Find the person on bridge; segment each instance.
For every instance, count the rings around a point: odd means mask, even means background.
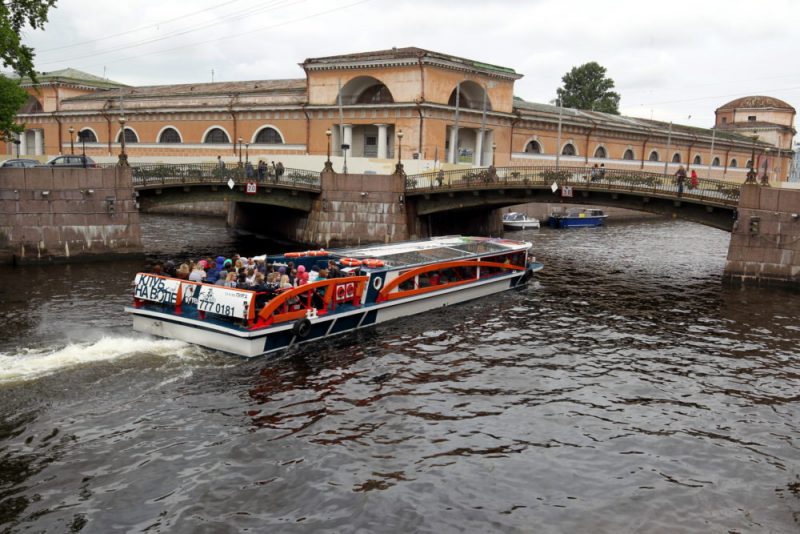
[[[698,176],[696,172],[696,170],[692,169],[690,175],[690,189],[696,189],[699,185],[699,181]]]
[[[676,182],[678,186],[678,196],[682,196],[683,191],[684,187],[684,183],[686,178],[686,171],[682,164],[675,174],[676,178]]]

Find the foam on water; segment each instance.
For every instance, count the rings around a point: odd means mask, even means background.
[[[59,348],[50,347],[42,349],[21,348],[16,354],[0,353],[0,384],[29,380],[48,375],[64,369],[95,362],[118,360],[138,354],[163,355],[181,355],[190,349],[190,345],[182,341],[141,337],[104,337],[95,341],[69,344]]]

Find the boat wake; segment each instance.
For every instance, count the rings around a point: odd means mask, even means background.
[[[36,379],[65,369],[98,362],[104,362],[122,359],[139,354],[162,356],[180,355],[190,349],[191,345],[181,341],[143,337],[132,337],[114,336],[88,342],[73,343],[57,348],[52,347],[38,348],[21,348],[15,353],[0,353],[0,384]]]

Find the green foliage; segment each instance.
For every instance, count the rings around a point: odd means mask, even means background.
[[[36,78],[33,62],[34,53],[32,48],[22,44],[20,36],[24,27],[28,26],[33,29],[41,28],[47,20],[48,11],[55,4],[56,0],[17,0],[9,1],[3,0],[0,4],[0,57],[4,67],[11,67],[18,75],[30,77],[34,82]]]
[[[27,99],[28,95],[25,90],[19,86],[19,82],[0,75],[0,141],[9,141],[13,138],[12,134],[22,132],[24,126],[15,124],[14,118],[17,112]]]
[[[620,95],[612,90],[614,86],[614,81],[606,76],[606,69],[595,62],[590,62],[577,67],[574,67],[562,77],[563,86],[557,89],[558,97],[564,107],[618,114]]]

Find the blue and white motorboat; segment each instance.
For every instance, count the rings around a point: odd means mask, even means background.
[[[571,208],[565,211],[559,210],[555,211],[549,216],[548,225],[553,228],[597,227],[603,225],[607,216],[601,209]]]
[[[544,267],[528,254],[532,243],[498,238],[456,236],[445,236],[410,242],[350,248],[287,253],[263,258],[268,266],[303,266],[308,270],[327,267],[333,262],[344,276],[315,281],[270,294],[248,290],[195,282],[149,273],[138,273],[134,279],[133,305],[124,309],[133,316],[133,329],[158,336],[177,339],[247,357],[272,353],[299,344],[482,297],[525,285],[534,272]]]
[[[530,217],[526,214],[518,212],[510,212],[503,216],[503,222],[504,228],[511,230],[522,230],[530,228],[540,228],[540,222],[538,218]]]

